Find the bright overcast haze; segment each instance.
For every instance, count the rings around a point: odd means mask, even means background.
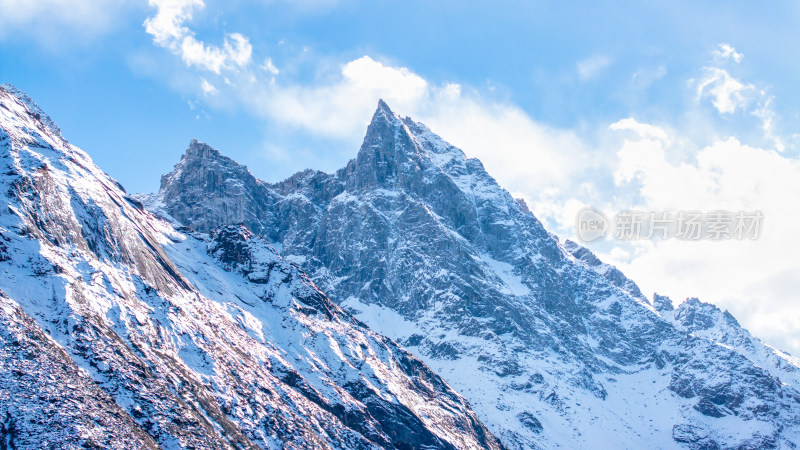
[[[752,2],[618,2],[613,5],[563,2],[359,2],[343,0],[260,1],[166,0],[134,1],[0,0],[0,82],[11,83],[31,95],[62,129],[63,134],[132,192],[153,192],[194,137],[247,165],[258,178],[276,182],[305,167],[333,171],[354,157],[379,97],[397,113],[414,117],[482,163],[513,195],[525,198],[536,216],[562,238],[573,238],[576,212],[589,205],[611,216],[620,211],[762,211],[765,220],[758,241],[596,241],[587,246],[635,280],[649,297],[654,291],[679,301],[692,296],[730,310],[746,328],[772,345],[800,356],[800,243],[797,238],[800,221],[800,165],[798,161],[800,94],[797,84],[800,2],[772,2],[768,7]]]

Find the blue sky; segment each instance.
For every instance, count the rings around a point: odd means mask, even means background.
[[[391,66],[406,67],[432,83],[456,82],[498,102],[516,105],[541,124],[590,134],[595,126],[635,115],[646,121],[681,121],[686,108],[685,81],[696,75],[718,44],[727,42],[747,57],[739,69],[753,82],[770,88],[783,121],[797,122],[799,98],[792,74],[800,72],[799,60],[790,56],[799,39],[795,20],[800,14],[797,2],[774,3],[769,9],[751,2],[729,2],[722,9],[717,2],[617,2],[611,7],[607,3],[537,2],[362,2],[313,1],[207,2],[187,22],[200,41],[219,46],[227,33],[241,33],[251,41],[253,65],[271,57],[283,82],[314,84],[336,74],[339,65],[366,55]],[[0,78],[27,91],[50,112],[75,144],[88,149],[99,164],[135,192],[155,190],[159,174],[171,165],[191,136],[205,140],[247,164],[256,174],[268,179],[284,178],[304,165],[270,161],[268,147],[276,142],[283,148],[307,147],[313,158],[302,161],[328,171],[341,165],[356,152],[359,136],[338,142],[308,138],[308,129],[295,133],[234,102],[207,102],[200,89],[200,78],[215,81],[196,67],[190,68],[154,42],[142,23],[157,12],[157,3],[88,1],[85,13],[71,19],[62,17],[70,2],[48,0],[42,9],[2,2],[3,9],[33,9],[31,15],[10,13],[0,20]],[[575,68],[583,60],[597,73],[585,80]]]
[[[32,96],[59,123],[66,138],[86,151],[131,192],[153,192],[193,137],[209,143],[247,166],[261,179],[278,180],[308,167],[332,171],[354,156],[379,96],[397,112],[426,122],[433,130],[482,161],[503,186],[527,200],[538,217],[561,236],[569,237],[576,210],[589,204],[610,213],[624,209],[665,210],[729,208],[765,211],[765,235],[755,243],[599,242],[590,247],[622,268],[648,291],[666,293],[678,301],[692,294],[731,310],[747,326],[774,344],[800,354],[800,271],[792,255],[800,246],[791,240],[800,216],[793,208],[800,191],[800,166],[797,159],[800,91],[797,87],[800,2],[771,2],[768,8],[753,2],[518,2],[283,0],[240,1],[188,0],[112,1],[0,0],[0,82],[12,83]]]

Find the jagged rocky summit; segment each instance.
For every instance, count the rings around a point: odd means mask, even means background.
[[[91,161],[85,153],[67,142],[49,117],[16,87],[0,86],[0,256],[0,448],[257,448],[420,449],[505,448],[478,419],[467,401],[426,365],[390,339],[374,331],[335,304],[298,267],[282,257],[267,240],[242,225],[224,225],[200,232],[178,227],[153,215]],[[218,153],[194,143],[194,158],[219,158]]]
[[[259,180],[244,167],[204,143],[193,141],[172,172],[163,176],[158,194],[139,197],[154,213],[205,234],[222,225],[242,224],[271,243],[283,259],[298,264],[331,299],[374,329],[396,340],[423,360],[469,400],[482,422],[510,448],[793,448],[800,443],[800,360],[763,344],[744,329],[728,313],[694,299],[675,307],[665,298],[646,299],[634,282],[581,246],[549,234],[528,208],[499,186],[482,165],[413,120],[396,115],[381,100],[355,159],[333,174],[307,170],[276,184]]]

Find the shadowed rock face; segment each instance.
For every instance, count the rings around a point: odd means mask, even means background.
[[[796,384],[781,385],[771,365],[780,364],[782,373],[796,373],[799,362],[752,339],[753,351],[718,341],[712,334],[693,336],[698,320],[687,322],[688,313],[673,316],[666,300],[651,306],[635,283],[582,247],[549,234],[531,212],[499,186],[477,159],[470,159],[421,124],[396,115],[380,101],[356,158],[332,175],[308,170],[276,184],[259,181],[242,166],[211,151],[198,155],[190,150],[163,180],[160,193],[146,199],[151,208],[195,230],[208,231],[219,225],[221,216],[230,224],[242,223],[275,244],[283,257],[300,265],[333,301],[351,310],[367,324],[408,346],[470,400],[481,418],[508,446],[521,448],[558,446],[647,447],[660,438],[665,446],[709,441],[724,446],[746,445],[754,439],[780,443],[795,442],[800,410]],[[230,215],[232,201],[244,204],[240,213]],[[234,196],[229,185],[245,191]],[[203,181],[221,178],[224,184]]]
[[[10,87],[0,87],[0,258],[0,448],[48,448],[54,446],[117,448],[262,448],[415,449],[506,448],[479,421],[467,402],[424,364],[393,341],[373,331],[336,305],[299,269],[281,257],[265,239],[241,225],[215,227],[209,234],[181,231],[143,209],[141,201],[127,195],[118,184],[96,167],[86,154],[66,142],[46,115],[25,95]],[[218,223],[246,214],[258,205],[237,197],[262,185],[259,181],[238,185],[229,181],[249,174],[235,165],[230,173],[221,173],[223,166],[233,164],[211,148],[194,141],[183,161],[193,184],[232,197]],[[207,205],[197,201],[192,212],[204,215]]]

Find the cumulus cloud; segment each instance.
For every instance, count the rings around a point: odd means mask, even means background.
[[[423,100],[430,93],[427,81],[407,69],[388,66],[365,56],[340,65],[338,74],[327,77],[329,81],[310,84],[265,82],[260,78],[251,74],[242,77],[234,94],[239,96],[239,100],[252,111],[268,119],[306,130],[312,133],[336,139],[351,138],[362,134],[365,124],[375,107],[378,98],[382,98],[399,109],[409,108]]]
[[[206,4],[201,0],[149,0],[150,7],[156,7],[156,14],[144,21],[145,31],[152,36],[155,43],[160,46],[168,49],[180,57],[189,66],[196,66],[218,74],[224,69],[230,70],[244,67],[250,62],[252,53],[252,46],[246,37],[238,33],[231,33],[226,35],[222,46],[209,45],[195,37],[195,33],[184,24],[191,21],[195,12],[204,8]]]
[[[648,292],[669,293],[679,301],[688,296],[697,296],[729,309],[758,336],[779,347],[797,353],[800,347],[800,309],[794,298],[800,275],[792,245],[800,217],[800,211],[792,205],[800,193],[800,162],[782,155],[774,148],[751,147],[732,137],[718,141],[701,149],[688,160],[670,162],[666,156],[671,150],[666,140],[644,135],[626,140],[617,153],[617,169],[615,181],[621,190],[636,189],[641,198],[638,208],[644,210],[666,211],[727,209],[733,211],[761,211],[764,216],[762,235],[757,241],[687,242],[677,240],[639,242],[633,245],[620,244],[616,247],[636,255],[627,260],[618,260],[623,251],[606,254]]]
[[[730,310],[742,324],[769,343],[796,354],[800,353],[800,308],[795,299],[800,277],[795,255],[800,248],[793,244],[800,213],[793,205],[800,194],[800,160],[783,153],[785,146],[776,125],[778,118],[772,107],[773,97],[764,89],[736,78],[726,68],[718,66],[703,67],[703,77],[691,83],[699,99],[709,101],[717,113],[726,117],[738,113],[737,124],[761,124],[764,140],[732,129],[726,133],[704,121],[703,127],[710,127],[706,135],[719,135],[708,144],[696,142],[695,122],[676,128],[643,122],[631,117],[612,123],[608,129],[623,136],[622,142],[610,145],[616,151],[606,152],[609,172],[613,174],[613,184],[589,195],[576,186],[571,189],[577,195],[559,197],[563,205],[579,204],[580,200],[595,199],[591,206],[598,207],[612,215],[622,210],[659,211],[714,210],[761,211],[764,217],[761,237],[754,241],[702,241],[688,242],[675,239],[631,242],[611,241],[591,245],[604,259],[618,266],[648,293],[657,292],[670,295],[678,302],[689,296],[696,296]],[[739,62],[744,57],[729,46],[721,45],[713,57],[716,62]],[[563,215],[561,231],[570,227],[569,215]],[[748,136],[754,140],[749,144],[744,141]]]
[[[436,100],[430,108],[424,109],[415,115],[448,141],[462,149],[471,157],[479,158],[490,173],[495,174],[505,187],[530,201],[539,201],[541,192],[548,191],[553,195],[565,193],[584,170],[599,164],[600,155],[592,153],[582,140],[572,132],[546,126],[533,119],[523,110],[517,106],[488,100],[477,95],[462,95],[446,100]],[[563,204],[558,209],[563,210]]]

